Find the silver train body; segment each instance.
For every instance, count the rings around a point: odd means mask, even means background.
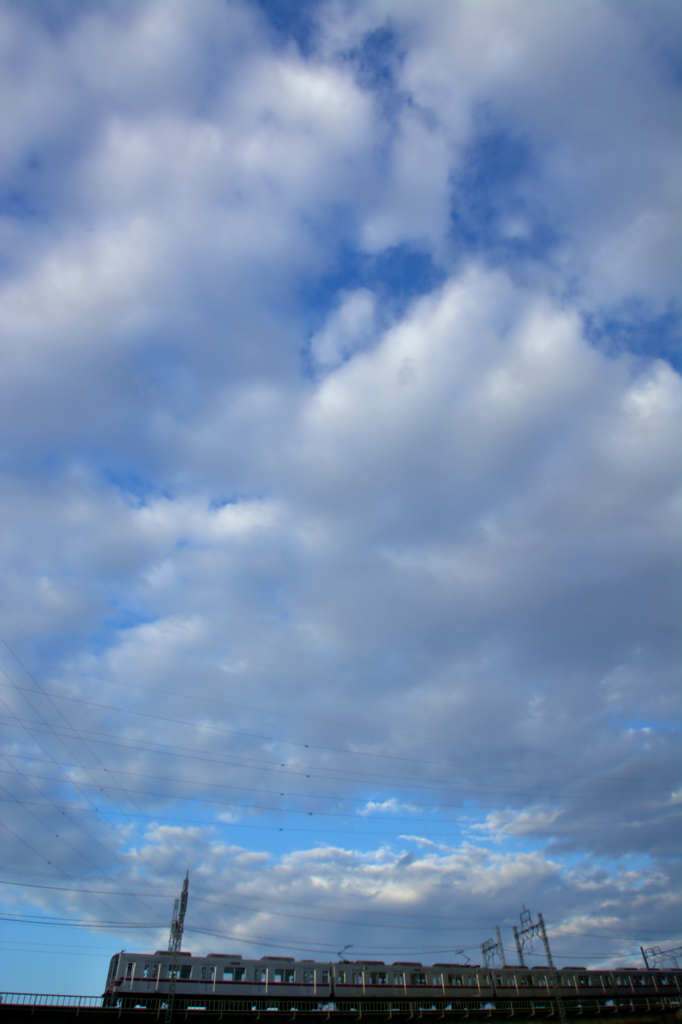
[[[443,1006],[461,1004],[481,1007],[498,1002],[554,1002],[558,993],[546,968],[511,967],[493,968],[441,963],[431,965],[409,962],[362,961],[334,963],[269,955],[258,960],[243,959],[240,954],[213,954],[201,958],[182,951],[178,957],[174,996],[188,1005],[206,1005],[220,1000],[245,1008],[321,1007],[332,1003],[347,1007],[381,1003]],[[627,969],[590,971],[582,967],[568,967],[558,970],[559,996],[568,1003],[607,1003],[617,1006],[647,1000],[678,1006],[682,1003],[682,970],[649,970]],[[106,1006],[133,1002],[137,1005],[159,1006],[166,1001],[173,968],[173,954],[163,951],[139,955],[123,951],[112,956],[103,1000]]]

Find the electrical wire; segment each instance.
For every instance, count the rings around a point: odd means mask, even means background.
[[[304,945],[289,939],[261,936],[232,935],[213,929],[186,927],[185,933],[206,936],[224,941],[236,942],[247,945],[256,945],[264,947],[312,952],[316,951],[328,955],[335,951],[338,941],[326,943],[318,941],[311,941]],[[408,947],[402,946],[374,946],[359,942],[352,945],[356,956],[363,951],[367,951],[376,956],[377,949],[391,955],[454,954],[480,950],[480,945],[464,945],[453,943],[446,946],[435,947],[431,946]],[[121,930],[116,922],[79,921],[71,919],[51,919],[47,918],[22,920],[18,915],[12,916],[0,914],[0,920],[49,926],[83,928],[95,931]],[[580,953],[579,959],[600,961],[615,954],[590,954]],[[140,931],[155,932],[159,930],[152,925],[140,924],[135,926],[134,930]],[[553,953],[554,958],[560,960],[575,960],[577,955]],[[635,946],[638,940],[630,936],[625,939],[612,939]],[[473,963],[461,966],[474,968]],[[531,951],[525,955],[534,956]],[[656,935],[665,934],[656,931]]]
[[[581,781],[594,780],[596,776],[530,771],[525,769],[501,768],[490,766],[475,766],[459,762],[443,762],[368,751],[359,751],[279,738],[260,734],[246,733],[203,722],[194,722],[191,727],[221,734],[308,749],[357,757],[374,758],[433,767],[443,767],[469,771],[480,771],[546,778],[568,779]],[[16,689],[26,692],[36,692],[54,699],[76,703],[123,715],[132,715],[170,724],[189,726],[187,720],[174,718],[128,708],[115,707],[61,694],[47,694],[42,690],[34,691],[13,683]],[[635,779],[626,777],[620,781],[630,785]],[[625,787],[622,792],[629,791]]]
[[[280,808],[263,806],[248,807],[235,801],[220,800],[192,797],[193,802],[219,805],[260,812],[276,812],[281,814],[314,817],[337,817],[348,819],[348,814],[320,811],[310,812],[293,808]],[[527,830],[523,834],[524,839],[530,836],[556,836],[600,832],[612,832],[616,829],[641,828],[641,822],[618,822],[590,828],[568,829],[550,829],[532,828],[529,824],[523,823]],[[312,831],[307,829],[282,828],[277,825],[263,826],[242,819],[238,822],[224,822],[213,819],[183,818],[170,818],[163,814],[163,821],[196,825],[248,828],[268,828],[273,831]],[[97,814],[122,815],[131,820],[135,819],[157,821],[161,816],[136,812],[102,811],[96,807]],[[51,806],[58,810],[65,811],[88,810],[70,805],[44,804],[21,801],[21,806]],[[364,829],[361,834],[387,835],[408,838],[399,830],[386,830],[376,831]],[[167,794],[156,794],[145,789],[129,791],[161,799],[168,799]],[[414,826],[421,823],[412,818],[390,817],[391,822],[406,822]],[[454,835],[449,832],[425,832],[423,839],[433,835],[440,837]],[[0,798],[0,802],[20,802],[12,795]],[[336,834],[347,834],[347,830],[329,830],[325,828],[325,833]],[[382,820],[375,816],[369,815],[361,820]],[[504,828],[516,825],[516,821],[512,820],[504,824]],[[34,776],[45,781],[59,781],[43,776]],[[21,774],[0,769],[0,774]],[[676,821],[677,817],[670,814],[670,821]],[[661,825],[665,822],[658,821],[653,823]],[[421,821],[425,824],[434,823]]]
[[[431,741],[431,736],[413,733],[404,734],[374,726],[369,726],[356,720],[352,722],[342,722],[336,718],[332,721],[299,714],[227,701],[199,693],[192,692],[191,697],[187,693],[135,683],[125,679],[116,679],[87,672],[82,672],[60,665],[39,662],[33,664],[38,667],[50,669],[60,673],[103,682],[116,687],[122,686],[132,689],[162,695],[165,700],[170,697],[182,700],[190,700],[194,703],[199,702],[255,713],[260,717],[264,714],[277,718],[284,718],[330,727],[336,730],[340,728],[367,731],[397,739]],[[575,760],[557,755],[555,751],[542,751],[525,748],[508,748],[495,743],[495,750],[516,754],[527,754],[564,760]],[[0,660],[8,659],[0,653]],[[5,605],[0,598],[0,605]],[[547,776],[544,771],[540,775]],[[11,660],[17,660],[13,655]]]
[[[90,862],[95,869],[105,877],[108,877],[104,871],[101,866],[96,864],[84,855],[82,851],[77,850],[64,837],[57,834],[56,838],[59,838],[63,844],[68,846],[86,860]],[[11,832],[14,837],[23,843],[35,853],[37,853],[34,848],[30,846],[24,838],[15,833],[6,826],[5,827]],[[39,711],[32,706],[28,700],[27,702],[31,708],[34,713],[38,714],[41,719],[49,729],[49,724],[44,718]],[[56,737],[61,739],[62,744],[72,757],[76,757],[76,760],[79,760],[71,749],[63,741],[60,737]],[[82,824],[78,825],[92,840],[99,844],[99,840],[94,837],[86,830]],[[41,824],[45,827],[49,827],[46,823],[41,821],[41,819],[37,818],[36,815],[31,815],[38,820],[39,820]],[[49,752],[38,742],[38,746],[42,749],[44,753],[48,754]],[[53,863],[41,854],[39,852],[38,855],[43,857],[44,860],[49,864]],[[114,830],[120,832],[120,829],[114,823]],[[59,712],[61,716],[67,723],[70,727],[70,723],[65,719],[63,715]],[[3,674],[6,675],[5,670],[0,668]],[[3,641],[9,650],[9,647],[4,639]],[[67,874],[60,868],[59,869],[63,874]],[[113,910],[113,908],[108,904],[106,904],[109,908]],[[28,699],[22,694],[23,699],[26,700]],[[93,756],[93,752],[89,750],[90,755]],[[100,902],[104,902],[102,899],[98,897]],[[28,811],[29,814],[32,814],[32,811]],[[123,917],[126,917],[126,914],[122,914]],[[81,767],[83,767],[81,762],[79,762]],[[118,784],[119,788],[121,788],[119,782]],[[84,770],[89,771],[85,767]],[[69,874],[66,876],[70,878]],[[86,749],[88,749],[87,746],[86,744]],[[94,755],[96,757],[98,755]],[[99,760],[99,758],[96,759]],[[152,885],[153,888],[153,882]]]
[[[462,918],[461,920],[476,921],[475,925],[461,925],[458,920],[454,925],[448,917],[439,918],[430,914],[424,914],[430,922],[425,926],[366,923],[362,927],[387,927],[391,929],[399,927],[405,930],[421,930],[425,927],[431,928],[433,920],[450,920],[450,925],[437,930],[457,931],[480,931],[483,924],[499,923],[499,918],[488,917]],[[100,890],[80,887],[73,888],[34,883],[21,883],[0,879],[0,884],[55,891],[94,894],[102,892],[109,894],[108,890]],[[263,906],[249,907],[222,900],[218,901],[208,899],[198,894],[192,896],[193,903],[199,902],[230,910],[245,910],[252,913],[263,914]],[[597,938],[617,941],[628,936],[621,934],[587,933],[575,932],[567,933],[549,929],[549,933],[564,937]],[[297,917],[319,923],[348,924],[353,927],[358,926],[359,922],[332,922],[326,913],[323,917],[294,915],[283,912],[267,910],[268,916]],[[638,930],[639,936],[652,935],[656,936],[667,935],[677,935],[678,931],[657,929],[654,931]],[[140,894],[133,892],[120,891],[116,895],[133,897]],[[284,901],[268,895],[268,902],[293,902]],[[172,898],[171,893],[165,894],[155,894],[159,898],[168,899]],[[321,905],[319,909],[337,911],[339,908],[325,907]],[[122,922],[106,922],[120,926]],[[88,926],[88,921],[81,921],[84,927]],[[33,919],[31,915],[21,915]],[[366,907],[361,909],[366,912]]]
[[[314,765],[288,765],[284,762],[218,754],[208,757],[204,754],[187,753],[198,749],[164,744],[154,744],[150,741],[138,740],[133,744],[110,739],[107,735],[79,729],[78,736],[96,737],[101,745],[146,752],[190,760],[196,760],[226,767],[246,768],[251,770],[298,777],[378,786],[399,784],[402,789],[436,792],[463,792],[469,794],[517,795],[528,792],[473,783],[465,786],[456,786],[450,783],[438,785],[406,781],[410,777],[381,775],[356,772],[341,772]],[[592,796],[588,794],[589,799],[622,804],[622,798],[616,795],[600,794]],[[40,724],[17,719],[16,727],[22,728],[30,734],[43,731],[39,728],[29,728]],[[335,799],[358,800],[362,798],[339,797]],[[127,773],[121,769],[121,774],[141,775],[142,773]],[[543,795],[553,795],[551,791],[543,790]],[[254,792],[260,792],[254,787],[245,787]],[[16,755],[29,759],[29,755]],[[104,769],[112,772],[120,769]],[[167,750],[157,749],[163,745]],[[100,770],[93,766],[91,770]],[[204,783],[209,786],[216,784]]]
[[[9,799],[21,804],[26,811],[47,828],[47,824],[30,811],[30,807],[50,807],[55,810],[77,813],[97,813],[108,826],[111,822],[105,816],[123,816],[130,820],[157,820],[158,816],[145,815],[133,798],[132,794],[159,799],[177,799],[177,793],[154,794],[146,790],[125,788],[116,776],[152,779],[184,786],[205,786],[243,792],[276,795],[274,790],[257,789],[253,787],[239,787],[221,783],[205,783],[200,781],[149,775],[138,772],[129,772],[115,768],[107,768],[90,745],[97,738],[98,744],[128,749],[141,749],[150,754],[206,761],[219,766],[251,770],[268,771],[295,776],[360,785],[389,786],[437,792],[458,792],[460,788],[449,785],[436,786],[411,782],[412,776],[393,775],[356,770],[328,769],[323,765],[279,762],[241,755],[231,754],[229,759],[224,755],[214,754],[210,757],[198,754],[198,748],[148,742],[145,748],[138,740],[134,745],[111,740],[103,734],[75,728],[54,701],[63,701],[104,712],[137,716],[147,720],[159,722],[161,730],[170,725],[177,725],[195,730],[208,731],[217,735],[229,735],[238,740],[255,741],[260,745],[264,743],[290,746],[296,749],[314,751],[323,754],[336,754],[361,759],[371,758],[420,766],[424,768],[445,768],[470,772],[496,772],[511,776],[585,782],[609,783],[611,793],[603,795],[602,799],[615,796],[617,790],[613,788],[613,781],[605,776],[592,776],[530,771],[525,769],[484,767],[469,764],[421,759],[392,754],[388,754],[314,744],[258,734],[241,732],[209,723],[183,720],[128,708],[120,708],[87,700],[49,692],[39,685],[23,663],[3,640],[14,659],[24,670],[35,685],[36,690],[17,684],[2,670],[13,689],[19,691],[31,710],[41,721],[29,722],[16,718],[18,728],[25,729],[44,753],[49,754],[32,733],[51,734],[78,763],[78,767],[87,773],[92,782],[79,782],[67,776],[65,780],[34,775],[15,770],[11,774],[21,777],[49,799],[36,785],[36,780],[69,785],[77,789],[95,787],[103,791],[116,807],[115,812],[110,809],[105,810],[92,806],[88,809],[61,805],[52,800],[47,805],[18,800],[10,793]],[[384,922],[363,923],[313,917],[273,910],[271,915],[356,928],[368,927],[387,928]],[[64,727],[51,724],[29,700],[26,694],[38,695],[46,700],[66,724],[69,733],[64,734]],[[329,818],[337,817],[348,818],[347,814],[329,811],[308,812],[296,809],[265,806],[247,809],[262,812],[271,812]],[[512,792],[518,795],[518,787],[510,791],[479,782],[462,787],[463,792],[489,796]],[[99,767],[84,764],[68,746],[66,740],[81,742],[88,751],[91,757],[99,762]],[[231,903],[219,902],[195,895],[192,902],[217,905],[223,908],[257,914],[259,909]],[[286,794],[290,797],[331,801],[340,800],[357,803],[362,799],[357,797],[337,797],[327,794],[302,794]],[[553,835],[613,830],[613,826],[597,829],[561,830],[553,829],[546,832],[534,831],[533,835]],[[202,797],[192,797],[193,802],[244,808],[238,801],[212,800]],[[111,796],[112,792],[120,793],[128,798],[137,811],[131,812],[120,808]],[[126,923],[119,921],[109,923],[118,930],[136,928],[157,931],[160,926],[139,925],[133,922]],[[240,822],[238,828],[258,828],[276,830],[277,826]],[[207,929],[187,928],[194,933],[226,938],[221,933]],[[110,781],[105,786],[97,783],[93,777],[92,772],[100,773],[106,772]],[[141,894],[104,891],[110,897],[133,896],[137,899],[143,898]],[[389,927],[419,931],[421,926],[395,923]],[[288,827],[277,831],[314,832],[319,833],[319,829],[296,828]],[[395,836],[396,832],[363,830],[363,834]],[[80,822],[71,822],[97,843],[100,843]],[[50,756],[46,759],[58,769],[75,766],[62,764]],[[40,854],[21,837],[5,826],[8,831],[35,853]],[[88,862],[109,881],[116,884],[94,861]],[[146,892],[144,898],[162,897],[167,898],[166,894]],[[403,821],[415,825],[415,818],[392,818],[391,821]],[[431,924],[431,928],[440,931],[451,931],[453,926],[441,927]],[[265,944],[271,940],[254,936],[253,942]],[[25,760],[44,760],[26,755],[14,755]],[[454,809],[460,805],[451,804],[437,808],[441,810]],[[430,835],[451,837],[451,833],[434,832]],[[95,890],[77,889],[72,891],[96,894]],[[621,827],[639,827],[638,823],[627,822]],[[637,780],[618,778],[618,783],[629,783]],[[87,921],[69,926],[90,927]],[[75,881],[60,868],[57,869],[70,881]],[[423,804],[414,805],[431,810],[431,805]],[[66,844],[82,856],[83,854],[65,840]],[[184,819],[196,824],[203,824],[195,819]],[[324,829],[325,833],[335,834],[335,830]],[[219,823],[228,828],[234,823]],[[237,941],[252,941],[240,936]],[[377,818],[376,814],[362,817]],[[164,817],[164,822],[181,819],[168,819]],[[178,857],[179,852],[169,843]],[[229,706],[228,702],[214,702]],[[281,947],[281,939],[274,942]],[[136,687],[143,690],[154,688]],[[614,937],[610,937],[612,942],[618,940]],[[47,889],[59,887],[43,886]],[[49,865],[54,866],[42,855]],[[286,716],[300,718],[303,716]],[[53,921],[43,923],[59,923]]]

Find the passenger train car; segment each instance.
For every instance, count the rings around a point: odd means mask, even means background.
[[[405,1010],[417,1003],[420,1007],[481,1009],[497,1005],[515,1007],[556,1004],[557,994],[569,1009],[598,1004],[627,1007],[643,1000],[678,1007],[682,1005],[682,970],[628,969],[590,971],[582,967],[565,967],[557,972],[558,985],[554,984],[548,968],[523,966],[498,968],[442,963],[431,965],[409,962],[362,961],[334,963],[272,956],[250,961],[237,954],[213,953],[200,958],[183,951],[178,956],[174,996],[188,1005],[205,1006],[218,1002],[229,1003],[240,1009],[314,1009],[332,1004],[340,1009],[360,1009],[373,1003]],[[105,1005],[160,1006],[166,1000],[173,969],[173,954],[164,950],[140,955],[123,951],[112,956],[103,1000]]]

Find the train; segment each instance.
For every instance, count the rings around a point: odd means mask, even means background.
[[[131,953],[124,950],[112,956],[102,1001],[105,1006],[131,1005],[158,1008],[167,1003],[170,988],[174,988],[174,998],[187,1006],[207,1007],[219,1005],[241,1011],[327,1009],[358,1010],[383,1007],[391,1010],[430,1009],[470,1010],[508,1007],[552,1009],[559,1001],[568,1008],[608,1006],[625,1008],[644,1002],[679,1008],[682,1004],[682,970],[625,968],[593,970],[582,967],[564,967],[553,973],[548,968],[523,966],[485,967],[453,963],[426,965],[415,962],[351,961],[331,962],[274,955],[251,960],[234,953],[213,953],[197,957],[188,952]]]

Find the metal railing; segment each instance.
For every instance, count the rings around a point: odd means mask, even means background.
[[[72,1008],[102,1008],[102,996],[94,996],[49,994],[42,994],[3,992],[0,996],[0,1005],[5,1006],[57,1007]]]
[[[255,1019],[265,1012],[287,1013],[291,1018],[297,1014],[340,1018],[351,1016],[357,1019],[374,1016],[411,1018],[435,1016],[494,1017],[501,1015],[521,1018],[558,1016],[556,1004],[552,999],[430,1000],[350,1000],[315,1003],[292,1000],[227,1000],[203,996],[175,996],[174,1008],[187,1014],[195,1009],[219,1014],[223,1017],[251,1017]],[[167,1006],[164,998],[133,994],[116,996],[109,1001],[100,996],[19,993],[0,993],[0,1006],[64,1009],[100,1009],[104,1012],[140,1009],[162,1010]],[[682,1010],[682,997],[634,997],[604,1000],[580,998],[564,999],[565,1009],[569,1017],[583,1014],[613,1016],[643,1011]]]

